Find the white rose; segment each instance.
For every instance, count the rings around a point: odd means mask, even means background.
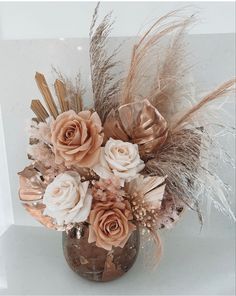
[[[125,181],[129,182],[131,180],[135,178],[140,171],[144,168],[145,164],[140,158],[137,144],[133,144],[128,142],[124,142],[120,140],[115,140],[110,138],[107,142],[104,148],[102,148],[100,156],[99,163],[93,167],[94,172],[99,176],[104,179],[109,179],[114,175],[119,177],[121,182],[121,186],[123,186]]]
[[[89,214],[91,208],[92,198],[91,194],[88,193],[88,189],[89,181],[81,182],[80,175],[76,172],[68,171],[57,176],[52,183],[50,183],[46,189],[43,199],[43,203],[47,206],[44,211],[44,215],[47,215],[55,219],[58,225],[62,225],[71,223],[82,222],[86,220]]]

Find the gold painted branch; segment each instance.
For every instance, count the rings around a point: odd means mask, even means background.
[[[44,98],[47,105],[48,109],[50,113],[54,118],[55,119],[59,114],[55,103],[50,91],[47,83],[43,74],[36,72],[35,79],[37,83],[39,89]]]
[[[66,98],[66,88],[64,83],[58,79],[57,79],[54,84],[55,91],[58,98],[58,99],[60,106],[62,112],[68,111],[69,110],[69,106],[67,101]]]
[[[44,122],[47,120],[45,119],[49,117],[49,116],[48,112],[46,110],[40,101],[41,100],[32,100],[31,104],[31,108],[33,112],[34,112],[37,117],[38,120],[42,122]]]

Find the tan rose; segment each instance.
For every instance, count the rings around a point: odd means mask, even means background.
[[[89,236],[88,241],[89,243],[96,242],[96,246],[103,248],[107,250],[111,250],[112,246],[117,247],[123,248],[129,238],[132,231],[136,229],[136,226],[129,221],[133,219],[132,215],[131,210],[128,200],[123,202],[101,202],[95,203],[94,208],[90,211],[89,222],[90,223],[89,230]]]
[[[90,167],[97,163],[99,156],[100,150],[103,140],[102,127],[100,118],[96,112],[91,113],[90,111],[83,111],[76,114],[72,109],[59,115],[56,119],[51,126],[52,140],[53,150],[55,154],[55,161],[58,165],[64,162],[66,166],[77,165],[81,167]]]

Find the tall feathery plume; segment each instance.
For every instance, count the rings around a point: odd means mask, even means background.
[[[118,65],[118,62],[114,60],[118,52],[119,47],[114,50],[111,54],[107,54],[106,47],[111,29],[112,25],[111,18],[111,13],[107,14],[103,19],[101,23],[95,28],[97,21],[98,15],[99,3],[98,3],[95,10],[93,17],[92,22],[90,29],[90,47],[89,51],[90,55],[90,63],[91,73],[92,87],[94,99],[94,106],[103,123],[106,117],[112,108],[118,107],[118,94],[120,90],[120,80],[115,79],[115,75],[112,74],[112,70]]]
[[[178,199],[184,202],[185,204],[199,213],[199,217],[201,217],[199,210],[199,203],[200,201],[198,195],[196,194],[199,188],[196,185],[196,181],[199,177],[202,182],[202,177],[200,172],[202,172],[200,160],[200,150],[204,148],[201,141],[202,135],[201,129],[185,129],[173,134],[169,133],[167,140],[159,151],[151,159],[147,161],[145,168],[145,174],[150,175],[169,176],[166,180],[166,191],[168,195]]]
[[[165,15],[155,22],[151,27],[141,38],[139,42],[134,45],[128,74],[124,82],[124,86],[122,90],[122,103],[125,104],[130,103],[140,97],[140,93],[138,93],[140,86],[144,86],[144,79],[145,81],[145,89],[147,89],[147,84],[150,79],[151,68],[153,71],[153,67],[158,65],[152,61],[156,58],[150,54],[155,50],[155,54],[159,54],[160,49],[158,46],[163,38],[176,31],[179,32],[174,40],[172,45],[167,52],[163,64],[158,67],[157,79],[153,81],[154,85],[152,85],[150,93],[146,92],[143,96],[148,99],[152,98],[152,102],[156,106],[164,90],[169,88],[168,93],[169,95],[173,95],[174,89],[170,87],[171,85],[170,79],[176,79],[176,76],[179,71],[180,66],[183,59],[181,55],[180,59],[178,55],[182,54],[181,49],[181,40],[178,39],[182,36],[185,29],[192,21],[192,17],[188,18],[178,18],[179,9]],[[148,63],[147,57],[150,59]],[[179,58],[178,62],[175,61]],[[165,104],[168,104],[167,100]]]
[[[183,20],[182,25],[173,32],[170,37],[166,36],[166,47],[157,44],[156,49],[158,53],[156,65],[156,72],[152,83],[151,88],[146,97],[158,110],[163,115],[169,124],[177,111],[182,109],[183,105],[191,105],[193,99],[192,96],[192,86],[189,80],[189,71],[191,67],[188,63],[187,56],[188,58],[187,48],[185,42],[185,36],[188,28],[194,21],[194,17],[192,16]]]
[[[202,223],[201,210],[201,205],[203,202],[203,196],[207,196],[219,210],[227,214],[233,219],[235,218],[227,200],[228,188],[220,179],[216,174],[216,167],[212,167],[212,163],[217,163],[217,159],[219,155],[219,149],[217,141],[213,139],[214,135],[208,126],[210,123],[208,118],[208,125],[202,120],[200,120],[202,115],[206,112],[206,107],[209,107],[211,102],[218,98],[228,95],[234,90],[235,79],[231,79],[207,95],[194,106],[185,112],[180,118],[176,120],[170,128],[168,138],[161,148],[146,164],[145,170],[148,175],[154,175],[156,174],[161,176],[168,175],[166,182],[166,192],[176,198],[181,200],[187,205],[198,212],[199,217]]]
[[[199,111],[206,105],[212,101],[221,97],[228,95],[234,91],[235,91],[235,88],[233,87],[236,83],[236,79],[232,79],[228,81],[219,86],[219,87],[210,93],[208,94],[195,105],[177,120],[177,122],[173,123],[172,128],[172,130],[174,130],[181,126],[181,125],[189,123],[194,115]]]

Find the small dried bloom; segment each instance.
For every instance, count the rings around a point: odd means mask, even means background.
[[[119,201],[123,201],[125,193],[124,190],[121,189],[120,184],[119,178],[114,176],[115,177],[113,177],[109,179],[100,179],[99,181],[93,182],[92,193],[93,199],[96,201],[106,202],[107,201],[114,201],[112,202]]]

